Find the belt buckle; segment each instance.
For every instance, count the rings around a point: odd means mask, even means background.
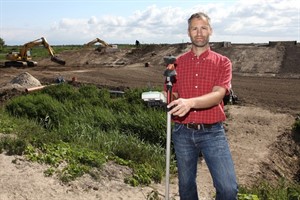
[[[201,125],[202,124],[188,123],[187,126],[187,128],[191,129],[200,130],[202,128]]]

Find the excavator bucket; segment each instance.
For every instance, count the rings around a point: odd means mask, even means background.
[[[51,59],[51,61],[55,62],[61,65],[65,65],[66,62],[63,60],[55,56],[52,56]]]

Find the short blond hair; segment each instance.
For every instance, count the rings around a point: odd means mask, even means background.
[[[206,20],[211,28],[211,23],[210,25],[211,20],[209,16],[206,14],[202,12],[198,12],[193,14],[192,14],[188,20],[188,26],[190,27],[191,20],[195,18],[202,19],[202,20]]]

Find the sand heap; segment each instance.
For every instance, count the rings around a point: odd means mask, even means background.
[[[14,96],[20,95],[24,92],[29,92],[30,89],[41,87],[45,87],[41,85],[40,81],[27,72],[24,72],[15,77],[9,82],[0,85],[0,105],[1,103],[2,102],[7,101],[13,97]],[[1,196],[0,199],[2,199]]]
[[[25,72],[12,79],[10,83],[14,85],[20,85],[22,87],[32,87],[41,86],[41,85],[40,81],[35,78],[30,74],[27,72]]]
[[[41,86],[41,85],[40,81],[27,72],[25,72],[18,75],[18,76],[14,78],[8,83],[3,87],[6,89],[12,89],[23,90],[27,88],[29,88]]]

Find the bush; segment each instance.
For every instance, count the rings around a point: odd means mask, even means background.
[[[54,127],[58,128],[63,120],[69,116],[66,116],[65,107],[60,103],[47,94],[40,94],[38,95],[33,95],[21,96],[17,98],[12,99],[6,106],[6,110],[11,114],[17,117],[24,117],[35,120],[45,127],[50,129]]]
[[[1,149],[0,147],[1,153],[4,149],[5,150],[7,155],[22,155],[25,150],[25,149],[27,145],[26,141],[22,139],[7,137],[5,137],[2,141],[1,139],[0,145]]]

